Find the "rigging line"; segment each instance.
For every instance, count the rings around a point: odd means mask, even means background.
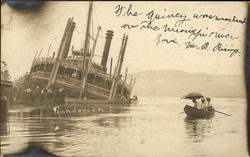
[[[74,31],[78,33],[80,34],[83,33],[83,32],[76,30]]]
[[[98,19],[98,16],[96,11],[94,7],[93,12],[94,15],[93,16],[95,16],[95,19],[97,19],[95,21],[96,22],[97,26],[100,26],[99,19]],[[95,6],[94,6],[95,7]]]
[[[91,38],[94,42],[96,40],[93,38],[94,37],[89,34],[90,40]]]
[[[92,39],[94,36],[94,29],[93,31],[94,26],[93,19],[93,15],[92,17],[91,22],[92,28],[91,26],[92,32]]]

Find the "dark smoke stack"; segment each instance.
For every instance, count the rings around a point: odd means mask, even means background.
[[[74,22],[73,21],[73,17],[72,19],[72,23],[71,21],[70,27],[67,33],[67,40],[66,41],[64,51],[63,49],[62,59],[66,59],[67,55],[68,57],[69,48],[70,50],[71,39],[72,41],[73,32],[75,28],[76,23]]]
[[[113,33],[115,33],[111,30],[108,30],[106,34],[106,38],[105,45],[102,58],[101,64],[103,67],[104,71],[108,70],[107,69],[107,66],[106,68],[109,52],[111,44],[111,41],[113,37]]]

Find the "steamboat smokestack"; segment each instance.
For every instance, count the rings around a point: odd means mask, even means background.
[[[62,59],[67,59],[65,58],[69,55],[68,54],[70,47],[71,42],[73,34],[73,32],[75,28],[76,23],[74,22],[73,21],[73,17],[72,20],[70,24],[69,30],[68,30],[67,34],[67,38],[65,44],[64,51],[63,49]]]
[[[101,62],[101,66],[102,65],[105,72],[106,72],[107,68],[108,67],[106,67],[109,54],[110,47],[111,45],[111,41],[113,37],[113,33],[115,33],[111,30],[108,30],[106,34],[106,38],[105,45],[102,58]]]

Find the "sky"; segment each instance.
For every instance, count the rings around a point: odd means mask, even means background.
[[[245,28],[246,24],[242,24],[234,22],[217,21],[212,19],[192,19],[192,14],[205,14],[214,15],[231,18],[234,16],[239,19],[245,19],[247,12],[247,6],[245,2],[141,2],[94,2],[93,21],[93,36],[95,36],[98,25],[103,29],[97,43],[95,62],[100,62],[101,57],[104,46],[106,30],[114,30],[114,35],[110,51],[110,57],[114,57],[114,63],[116,63],[124,32],[129,36],[122,72],[128,67],[130,73],[132,73],[149,70],[180,70],[192,73],[202,73],[202,72],[219,75],[243,75],[243,62],[245,50],[244,48]],[[40,10],[32,11],[17,11],[11,8],[6,4],[1,4],[1,59],[7,63],[12,79],[16,79],[25,73],[29,71],[34,57],[37,51],[43,50],[40,57],[46,57],[49,45],[51,45],[50,56],[53,51],[57,51],[66,25],[67,19],[73,16],[76,23],[76,29],[73,35],[72,44],[74,48],[79,50],[83,47],[87,17],[88,6],[88,2],[47,1]],[[184,22],[177,28],[194,28],[212,32],[228,33],[238,38],[236,40],[213,38],[197,38],[193,41],[199,45],[209,42],[212,48],[220,42],[229,47],[237,48],[242,52],[239,54],[229,57],[229,53],[220,52],[205,51],[198,49],[186,49],[185,43],[192,40],[188,34],[158,31],[154,31],[149,29],[125,29],[120,27],[125,24],[139,24],[143,21],[148,20],[146,14],[153,10],[162,15],[174,14],[185,15],[191,19]],[[153,24],[160,27],[166,24],[172,27],[180,18],[167,18],[153,21]],[[170,43],[171,44],[161,43],[157,45],[156,40],[160,33],[163,37],[169,40],[178,40],[178,44]],[[130,3],[132,7],[131,13],[139,12],[141,15],[135,16],[127,15],[121,16],[128,10]],[[126,7],[120,16],[116,13],[118,6],[122,6]]]

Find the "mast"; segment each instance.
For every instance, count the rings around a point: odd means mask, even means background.
[[[36,53],[33,59],[32,65],[30,71],[30,75],[31,75],[33,67],[36,61],[36,57],[38,53],[38,51],[36,51]]]
[[[47,51],[46,62],[49,55],[51,47],[51,45],[49,45],[48,52]]]
[[[93,6],[93,2],[91,1],[90,0],[89,5],[88,15],[87,24],[85,38],[84,48],[83,55],[82,71],[82,75],[83,77],[81,82],[79,98],[81,98],[84,90],[85,88],[86,81],[88,73],[87,72],[87,67],[88,69],[86,62],[87,62],[86,59],[87,53],[89,53],[90,36],[89,31],[90,33],[90,27],[92,14]]]
[[[112,68],[113,58],[111,56],[110,65],[110,78],[112,75]]]
[[[114,100],[115,98],[117,87],[118,83],[120,79],[120,75],[123,61],[126,48],[128,37],[128,36],[124,34],[121,47],[118,59],[116,68],[115,69],[114,75],[111,88],[109,98],[109,100]]]
[[[91,53],[91,61],[94,55],[95,50],[98,39],[100,31],[101,31],[101,27],[99,25],[98,30],[96,37],[94,41],[94,45]]]
[[[51,72],[47,86],[47,88],[49,88],[56,82],[56,78],[57,74],[59,68],[64,55],[65,55],[65,50],[67,49],[67,45],[69,45],[71,44],[66,42],[71,42],[71,39],[69,41],[69,38],[73,38],[71,37],[73,36],[69,34],[74,32],[73,31],[75,27],[75,23],[73,21],[73,17],[71,18],[69,18],[67,24],[62,38],[61,41],[57,54],[53,67],[52,72]]]
[[[119,94],[123,95],[124,90],[126,82],[128,70],[128,68],[126,68],[124,81],[122,87],[121,93]]]
[[[136,78],[134,78],[132,83],[131,84],[130,88],[129,97],[131,97],[132,91],[136,81]]]
[[[128,70],[128,68],[126,68],[124,81],[126,83],[127,76]]]
[[[43,50],[43,47],[40,51],[39,55],[38,56],[38,60]]]

